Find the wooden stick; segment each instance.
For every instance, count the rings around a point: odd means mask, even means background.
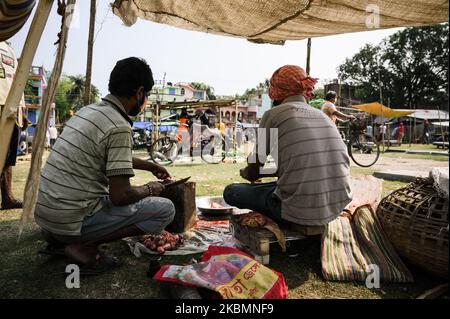
[[[308,38],[307,41],[307,55],[306,68],[306,72],[309,76],[310,72],[310,65],[311,49],[311,38]]]
[[[441,296],[449,290],[449,283],[444,283],[446,284],[443,284],[428,290],[421,294],[417,299],[433,299],[437,298]]]
[[[34,56],[48,18],[54,0],[40,0],[38,5],[24,45],[18,67],[0,119],[0,142],[0,172],[3,171],[4,164],[8,151],[13,129],[15,122],[15,116],[17,112],[17,108],[19,104],[25,88]]]
[[[87,63],[86,70],[85,85],[84,104],[88,106],[91,102],[91,85],[93,57],[94,34],[95,30],[96,3],[96,0],[91,0],[90,13],[89,33],[88,40]]]

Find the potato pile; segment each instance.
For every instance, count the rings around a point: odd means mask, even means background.
[[[140,242],[144,245],[151,250],[158,252],[159,254],[163,254],[167,251],[172,250],[176,250],[183,242],[183,236],[179,234],[173,234],[167,231],[163,231],[160,235],[155,235],[151,234],[142,236]]]

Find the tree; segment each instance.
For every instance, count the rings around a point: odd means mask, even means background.
[[[85,76],[79,75],[74,76],[68,76],[68,78],[72,83],[70,88],[67,94],[67,98],[68,102],[72,105],[75,111],[79,110],[80,108],[84,106],[85,79]],[[91,103],[97,102],[99,98],[99,91],[93,84],[91,87]]]
[[[214,93],[214,88],[207,84],[200,82],[191,82],[190,84],[194,89],[198,90],[202,90],[206,91],[207,99],[210,100],[216,100],[216,97]]]
[[[338,69],[339,77],[347,83],[357,86],[356,98],[367,102],[380,101],[380,87],[382,92],[381,102],[399,108],[420,107],[425,108],[448,104],[448,36],[449,26],[448,23],[433,26],[407,28],[395,33],[378,45],[367,45],[351,58],[347,59]]]
[[[351,58],[346,59],[345,63],[338,67],[338,71],[339,77],[348,84],[357,86],[356,94],[356,98],[367,102],[377,101],[380,99],[380,84],[379,77],[384,79],[388,76],[383,64],[380,59],[381,55],[381,48],[367,43],[360,51]],[[384,89],[382,84],[381,89]]]
[[[267,79],[265,79],[265,81],[258,83],[259,84],[255,87],[246,89],[243,95],[240,95],[236,94],[236,99],[239,100],[248,100],[251,96],[260,95],[268,90],[269,86],[269,80]]]
[[[389,67],[390,75],[390,84],[393,89],[388,93],[393,105],[397,104],[414,107],[434,106],[444,104],[448,98],[448,24],[417,28],[408,28],[393,35],[384,43],[383,54],[383,59]]]
[[[65,122],[70,116],[70,111],[76,111],[81,108],[84,104],[83,100],[85,83],[83,76],[77,75],[79,76],[62,76],[60,80],[56,91],[55,100],[55,108],[60,121],[61,122]],[[94,103],[99,100],[99,91],[93,84],[91,87],[91,102]]]
[[[58,118],[61,123],[66,121],[70,116],[70,111],[73,109],[67,98],[67,92],[70,90],[72,83],[68,78],[63,76],[60,80],[57,87],[55,95],[55,107],[56,113]]]
[[[324,89],[322,88],[316,88],[313,93],[314,93],[314,98],[317,99],[324,99],[325,97]]]

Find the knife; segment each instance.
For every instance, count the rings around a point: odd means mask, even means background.
[[[177,181],[174,181],[166,184],[162,183],[166,189],[167,186],[168,187],[174,186],[178,185],[183,184],[188,181],[191,177],[190,176],[185,178],[184,178]]]

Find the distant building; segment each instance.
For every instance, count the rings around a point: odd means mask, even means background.
[[[47,87],[48,78],[48,74],[43,66],[32,66],[30,69],[28,80],[31,85],[31,90],[27,90],[24,95],[27,112],[27,118],[33,123],[37,123],[41,110],[43,99],[44,92]],[[50,117],[49,124],[55,125],[55,111],[54,104],[52,104],[52,109],[50,113]],[[35,128],[31,127],[27,130],[29,135],[34,135],[34,129]]]
[[[351,85],[339,83],[336,78],[332,83],[326,84],[324,86],[324,96],[329,91],[335,91],[338,96],[337,100],[336,105],[343,107],[349,107],[350,105],[361,104],[361,101],[355,99],[356,87]]]
[[[141,119],[142,121],[146,120],[147,121],[151,119],[152,115],[152,109],[151,105],[153,105],[157,103],[164,104],[171,102],[180,102],[199,101],[203,101],[207,100],[207,95],[205,90],[199,90],[195,89],[188,83],[179,83],[173,84],[170,82],[164,83],[161,81],[155,81],[155,84],[151,91],[148,101],[148,105]],[[160,116],[163,117],[170,115],[171,110],[160,110]]]
[[[237,101],[237,118],[240,122],[247,123],[255,123],[257,119],[256,120],[257,107],[256,102],[251,100],[247,101]],[[232,106],[225,107],[220,107],[222,120],[227,123],[227,122],[234,123],[236,119],[236,107]]]

